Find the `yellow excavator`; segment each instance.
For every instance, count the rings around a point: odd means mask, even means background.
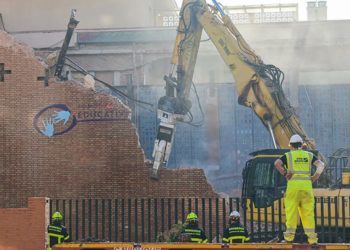
[[[255,220],[258,216],[260,208],[269,208],[266,218],[261,219],[270,222],[276,221],[274,212],[282,198],[286,187],[285,179],[274,169],[274,161],[288,151],[290,137],[294,134],[300,134],[305,144],[305,148],[318,155],[321,160],[327,162],[323,156],[315,150],[315,142],[308,137],[301,124],[298,116],[283,92],[282,83],[284,76],[283,72],[274,65],[266,64],[251,48],[218,3],[214,0],[212,5],[203,0],[184,0],[181,7],[176,39],[171,60],[171,71],[164,77],[166,85],[166,94],[159,99],[157,113],[160,123],[154,145],[153,156],[154,160],[150,175],[155,179],[159,179],[159,169],[167,164],[171,151],[177,123],[189,121],[191,105],[189,95],[195,66],[203,29],[232,73],[238,98],[238,103],[252,109],[270,133],[275,149],[269,149],[251,153],[252,159],[247,162],[243,172],[243,181],[242,198],[247,201],[247,213],[251,213]],[[349,162],[342,168],[328,168],[317,183],[315,189],[315,196],[323,197],[317,203],[317,225],[324,226],[335,224],[348,230],[350,226],[349,215],[350,175],[350,152],[349,155],[333,158],[334,167],[341,162]],[[327,199],[334,204],[334,208],[326,206]],[[332,184],[331,177],[335,175],[339,179]],[[282,206],[282,216],[281,220],[284,221],[284,211]],[[342,231],[346,234],[350,235],[349,231]]]
[[[166,95],[159,99],[157,117],[161,119],[154,145],[153,156],[154,160],[151,172],[151,178],[159,179],[159,169],[167,164],[170,155],[177,122],[186,122],[186,117],[190,116],[191,103],[189,97],[192,81],[203,28],[225,63],[229,68],[234,79],[239,104],[251,108],[260,119],[271,135],[275,148],[288,148],[289,138],[294,134],[300,134],[309,149],[315,149],[315,144],[306,134],[293,107],[285,96],[281,85],[284,78],[283,72],[274,65],[265,64],[259,56],[253,51],[232,22],[217,2],[213,0],[213,5],[207,4],[205,0],[184,0],[180,12],[179,24],[174,48],[171,61],[171,71],[164,77],[166,84]]]

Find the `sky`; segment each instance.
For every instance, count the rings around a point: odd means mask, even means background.
[[[306,10],[307,6],[307,2],[312,1],[310,0],[216,0],[225,6],[246,5],[266,4],[293,3],[299,3],[299,21],[303,21],[307,20]],[[339,20],[350,19],[350,0],[327,0],[327,12],[328,20]],[[178,6],[181,6],[182,0],[176,0]],[[207,0],[208,4],[213,2],[211,0]]]

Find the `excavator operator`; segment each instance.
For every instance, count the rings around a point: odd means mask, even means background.
[[[303,140],[300,135],[294,133],[289,142],[292,149],[274,162],[276,168],[287,180],[287,189],[285,195],[286,230],[284,233],[284,238],[285,242],[293,242],[298,220],[298,210],[299,212],[304,230],[310,244],[317,244],[318,239],[315,230],[314,205],[314,196],[312,188],[312,183],[318,180],[324,169],[324,163],[316,158],[313,153],[302,150]],[[315,165],[317,168],[316,172],[312,175],[311,174],[312,165]]]

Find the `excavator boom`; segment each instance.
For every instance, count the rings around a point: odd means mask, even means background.
[[[182,4],[176,40],[171,61],[174,70],[176,67],[176,76],[171,72],[165,77],[166,85],[166,95],[160,98],[158,105],[158,116],[160,124],[153,152],[154,162],[151,177],[159,179],[159,168],[167,164],[170,154],[175,131],[176,122],[183,121],[186,114],[190,111],[191,105],[189,94],[192,83],[192,79],[197,57],[202,32],[203,28],[225,63],[229,68],[233,76],[238,97],[238,103],[252,109],[268,130],[276,148],[287,148],[292,134],[300,134],[309,149],[315,149],[313,141],[308,138],[300,123],[299,118],[283,92],[282,85],[284,75],[282,71],[273,65],[267,65],[261,59],[250,47],[238,30],[217,2],[213,0],[214,5],[207,4],[205,0],[184,0]]]

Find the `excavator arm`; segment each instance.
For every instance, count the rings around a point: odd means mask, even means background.
[[[170,154],[175,131],[176,122],[183,121],[191,106],[189,95],[202,32],[204,30],[216,48],[225,63],[229,68],[233,76],[238,97],[238,103],[252,109],[268,130],[276,148],[287,148],[291,135],[298,134],[303,138],[309,149],[315,149],[313,141],[308,138],[300,123],[297,115],[283,92],[282,85],[284,75],[282,71],[273,65],[267,65],[261,59],[250,47],[227,15],[223,11],[218,3],[214,0],[212,5],[207,4],[205,0],[184,0],[180,12],[179,24],[171,62],[172,66],[168,76],[164,77],[166,84],[166,95],[160,98],[158,104],[158,116],[160,124],[154,146],[153,156],[154,160],[151,177],[157,179],[159,178],[159,168],[167,164]],[[176,76],[172,73],[176,68]]]

